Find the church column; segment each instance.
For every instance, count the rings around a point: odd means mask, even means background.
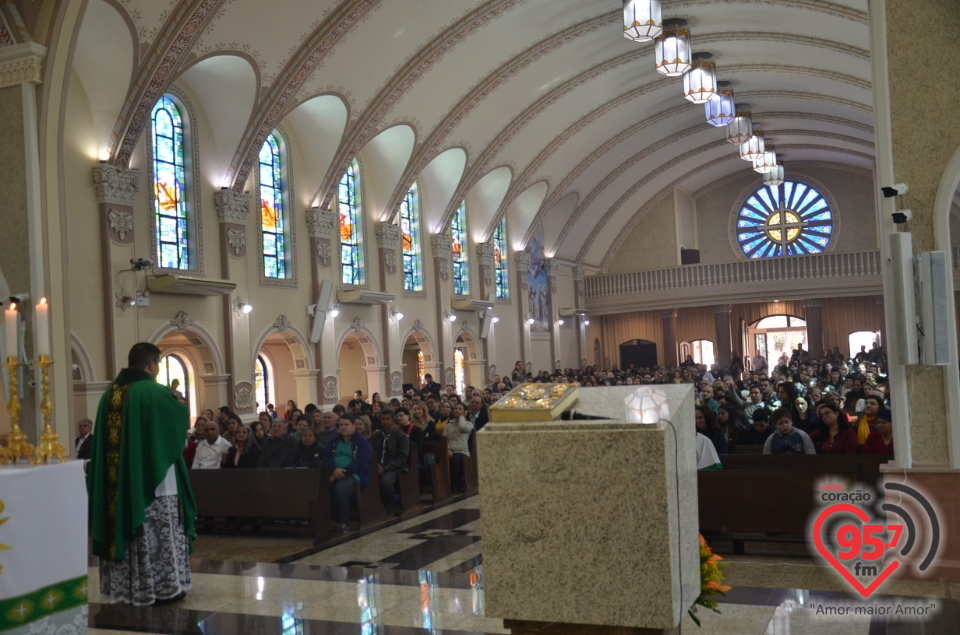
[[[587,365],[586,328],[587,318],[577,316],[575,326],[577,330],[577,365],[582,368]],[[582,265],[575,265],[572,270],[574,286],[575,305],[577,309],[585,309],[584,289],[585,267]]]
[[[403,342],[400,342],[400,325],[394,314],[399,309],[394,305],[383,304],[381,308],[381,315],[384,362],[388,379],[385,393],[392,397],[402,395],[402,352]],[[394,277],[398,270],[398,253],[402,239],[400,226],[390,223],[378,223],[375,228],[379,255],[378,262],[381,291],[388,292],[388,278]]]
[[[452,256],[452,240],[450,236],[445,234],[436,234],[431,236],[431,247],[433,255],[436,306],[437,332],[437,362],[443,370],[441,376],[434,376],[435,381],[444,385],[455,385],[454,364],[454,344],[452,324],[448,318],[452,313],[451,299],[452,295],[451,268]]]
[[[117,304],[113,258],[115,246],[119,247],[118,259],[122,256],[128,259],[133,255],[134,231],[134,218],[133,207],[141,185],[140,170],[125,170],[105,163],[101,163],[93,168],[92,174],[98,202],[101,240],[101,275],[104,327],[107,368],[107,377],[114,378],[118,371],[118,363],[125,367],[116,350],[117,332],[116,316]]]
[[[480,268],[480,291],[479,298],[496,302],[496,295],[494,261],[495,249],[493,245],[488,243],[479,243],[476,251]],[[481,338],[481,348],[483,371],[483,386],[488,385],[496,374],[494,337],[492,325],[486,337],[482,337],[483,319],[485,314],[481,313],[479,327]]]
[[[338,230],[338,216],[336,212],[315,207],[307,211],[306,218],[310,246],[309,250],[311,262],[311,302],[316,303],[319,298],[322,281],[329,278],[335,282],[335,272],[333,256],[333,242]],[[314,344],[314,354],[317,371],[318,392],[321,405],[331,407],[339,402],[338,371],[338,351],[336,347],[336,320],[329,312],[336,303],[335,291],[330,300],[330,306],[314,307],[325,314],[320,319],[324,320],[322,333],[319,341]]]
[[[729,366],[732,360],[731,357],[732,347],[730,314],[732,309],[731,305],[716,305],[714,308],[716,331],[716,345],[715,349],[717,362],[720,366],[725,368]]]
[[[824,351],[822,311],[822,299],[809,299],[804,302],[807,334],[807,348],[811,359],[822,360]]]
[[[532,372],[532,356],[530,330],[528,320],[531,316],[529,302],[529,288],[528,271],[530,263],[530,254],[524,251],[514,253],[514,269],[517,281],[516,287],[520,292],[516,294],[518,315],[518,327],[520,331],[520,359],[523,363],[526,372]],[[514,368],[511,362],[510,369]]]
[[[546,268],[548,279],[548,286],[551,328],[550,329],[550,351],[551,361],[550,363],[551,371],[561,367],[560,354],[560,337],[559,310],[557,298],[558,292],[558,276],[560,265],[561,264],[552,258],[546,260]]]
[[[224,333],[224,356],[225,370],[231,377],[234,386],[228,391],[229,406],[239,415],[249,415],[256,412],[255,400],[248,394],[253,384],[253,370],[249,323],[249,315],[234,310],[234,300],[242,297],[249,298],[249,289],[239,287],[234,293],[222,296]],[[221,189],[213,195],[220,228],[221,278],[225,280],[245,280],[247,220],[250,214],[252,198],[250,194]]]
[[[662,364],[666,366],[678,366],[680,362],[679,357],[679,346],[677,333],[678,313],[678,309],[660,310],[664,347],[664,355]]]

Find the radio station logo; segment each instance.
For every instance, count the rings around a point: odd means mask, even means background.
[[[873,595],[882,584],[901,568],[923,556],[916,568],[922,573],[926,571],[935,559],[940,543],[940,524],[935,510],[928,498],[912,487],[898,483],[884,483],[884,499],[880,502],[870,489],[847,491],[842,483],[828,482],[820,485],[818,502],[829,505],[819,512],[812,524],[811,535],[814,546],[822,558],[835,569],[852,588],[865,599]]]

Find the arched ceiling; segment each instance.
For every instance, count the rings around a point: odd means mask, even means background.
[[[99,145],[111,149],[111,161],[124,165],[143,130],[142,114],[172,82],[190,85],[212,125],[218,174],[208,177],[242,190],[264,137],[279,126],[298,149],[297,190],[327,203],[348,161],[362,153],[383,157],[383,182],[375,186],[376,218],[393,218],[405,191],[418,180],[430,203],[428,232],[445,225],[461,199],[481,201],[473,236],[489,237],[496,222],[507,214],[513,246],[523,246],[541,221],[556,258],[600,268],[620,235],[653,203],[677,187],[693,193],[750,168],[705,120],[703,109],[682,99],[682,79],[664,78],[654,71],[652,43],[638,44],[622,38],[622,0],[273,0],[268,9],[258,0],[89,0],[79,35],[75,70],[94,103]],[[688,20],[694,50],[713,53],[721,80],[731,81],[739,103],[748,103],[756,121],[789,161],[873,169],[874,147],[867,0],[665,0],[663,17]],[[129,30],[110,39],[104,28]],[[110,74],[102,73],[103,60],[112,60]]]

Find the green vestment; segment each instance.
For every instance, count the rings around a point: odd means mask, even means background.
[[[128,544],[135,539],[145,520],[146,509],[156,499],[155,490],[165,479],[170,467],[174,466],[177,482],[180,520],[186,532],[191,552],[196,508],[185,463],[182,454],[189,422],[189,408],[177,400],[169,389],[159,384],[146,371],[124,368],[100,400],[94,432],[92,453],[88,469],[88,490],[92,505],[92,552],[101,558],[113,561],[124,561]]]

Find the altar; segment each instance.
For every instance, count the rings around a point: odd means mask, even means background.
[[[86,632],[88,617],[87,594],[88,549],[87,542],[87,498],[83,461],[70,462],[37,467],[0,467],[0,630],[4,633]]]
[[[491,422],[477,435],[483,540],[483,560],[487,615],[503,619],[512,632],[613,633],[674,633],[684,613],[696,599],[700,590],[694,394],[690,385],[647,386],[644,398],[637,397],[637,387],[579,388],[576,397],[566,397],[562,408],[607,419],[515,421],[532,416],[528,413],[491,412]],[[638,405],[643,399],[648,408],[641,413]],[[545,403],[530,407],[547,408]]]

